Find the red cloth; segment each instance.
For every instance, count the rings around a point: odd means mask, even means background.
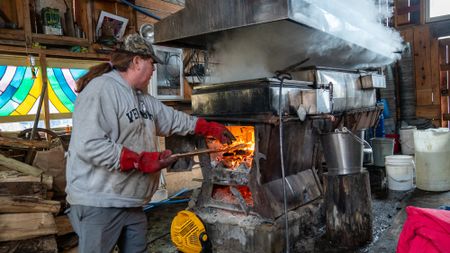
[[[433,209],[421,208],[411,206],[407,206],[406,210],[408,217],[401,232],[397,247],[397,253],[439,253],[450,252],[450,211]]]

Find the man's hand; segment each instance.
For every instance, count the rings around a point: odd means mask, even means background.
[[[164,150],[163,152],[142,152],[139,156],[139,164],[138,169],[145,173],[153,173],[158,171],[169,166],[177,160],[177,158],[172,156],[172,151],[168,150]]]
[[[226,144],[230,144],[234,141],[236,140],[232,133],[223,125],[215,122],[208,122],[204,119],[200,117],[197,121],[195,129],[195,134],[204,136],[206,137],[211,136],[220,141],[221,143]]]
[[[153,173],[158,171],[169,166],[178,159],[172,156],[171,157],[172,153],[169,149],[162,152],[142,152],[140,155],[124,147],[123,146],[121,155],[120,162],[121,171],[128,171],[134,169],[140,170],[145,173]]]

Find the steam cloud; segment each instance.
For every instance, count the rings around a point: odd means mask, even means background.
[[[273,76],[275,71],[284,69],[307,58],[311,59],[303,66],[322,66],[354,69],[372,67],[378,67],[389,64],[398,59],[400,54],[394,53],[402,50],[402,40],[398,32],[381,24],[379,20],[384,20],[392,14],[387,0],[383,5],[376,5],[373,0],[291,0],[291,7],[294,12],[290,15],[293,20],[305,25],[301,25],[288,21],[281,21],[251,26],[235,30],[228,31],[211,49],[212,55],[211,60],[219,64],[212,65],[210,83],[216,83],[250,79]]]

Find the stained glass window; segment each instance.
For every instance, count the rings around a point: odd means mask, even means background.
[[[0,116],[7,116],[26,115],[35,114],[37,110],[35,106],[41,93],[42,81],[39,70],[37,70],[38,78],[34,79],[32,77],[31,68],[23,66],[0,66]]]
[[[39,68],[36,69],[36,78],[33,78],[31,68],[24,66],[0,66],[0,116],[32,115],[36,113],[42,85],[42,74]],[[51,68],[47,68],[49,106],[50,113],[68,113],[73,112],[76,97],[75,88],[75,82],[82,76],[87,73],[87,69]]]
[[[75,82],[86,73],[87,73],[87,69],[79,69],[57,68],[47,68],[47,76],[49,85],[48,87],[48,91],[50,103],[50,113],[64,113],[73,112],[76,97],[75,88]]]

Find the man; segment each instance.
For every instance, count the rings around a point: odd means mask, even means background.
[[[67,170],[67,201],[71,206],[67,214],[79,238],[79,252],[111,252],[116,243],[122,252],[146,252],[147,220],[141,206],[150,200],[158,185],[161,170],[175,161],[170,150],[157,152],[157,136],[196,134],[215,137],[224,143],[230,143],[235,137],[222,125],[191,116],[168,107],[146,93],[156,63],[164,64],[154,53],[152,46],[139,35],[135,34],[127,37],[120,49],[111,55],[111,62],[95,66],[77,82],[78,96],[73,114],[73,129],[68,153]]]

